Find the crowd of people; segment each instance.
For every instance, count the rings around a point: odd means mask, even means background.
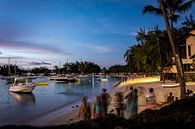
[[[123,92],[116,92],[114,96],[114,98],[111,97],[105,88],[103,90],[102,88],[102,93],[96,97],[96,99],[93,105],[87,101],[87,96],[85,96],[82,98],[82,102],[79,109],[79,116],[80,120],[86,120],[100,118],[107,115],[108,113],[108,108],[110,104],[112,99],[114,103],[114,110],[111,110],[109,113],[115,112],[116,115],[122,117],[126,116],[126,118],[130,118],[138,113],[138,91],[136,88],[130,87],[130,90],[128,94],[126,95],[125,96]],[[146,97],[146,109],[152,109],[156,107],[157,106],[156,99],[153,88],[151,88],[150,87],[149,92],[145,97]]]
[[[112,98],[111,97],[107,92],[106,88],[102,89],[102,91],[101,95],[97,96],[95,102],[94,101],[93,111],[92,109],[92,105],[88,102],[87,101],[87,96],[85,96],[82,98],[82,102],[80,106],[79,112],[79,116],[80,120],[88,120],[92,118],[99,118],[104,116],[107,115],[108,111],[108,107],[110,103]]]

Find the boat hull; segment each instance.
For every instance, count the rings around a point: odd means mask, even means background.
[[[19,93],[32,93],[33,89],[34,91],[35,86],[27,86],[23,85],[25,86],[11,86],[9,89],[10,92]]]
[[[47,86],[48,84],[48,82],[35,82],[35,85],[38,86]]]

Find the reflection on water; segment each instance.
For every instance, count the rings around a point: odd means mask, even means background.
[[[26,94],[22,93],[24,94],[18,93],[9,92],[10,96],[15,99],[15,101],[19,104],[24,105],[35,104],[35,99],[36,101],[35,96],[33,93],[31,93]]]
[[[8,87],[9,87],[5,80],[0,80],[0,126],[10,124],[15,124],[19,123],[22,124],[22,122],[28,119],[32,119],[36,117],[49,112],[60,107],[66,105],[64,106],[70,107],[76,104],[80,104],[81,100],[81,99],[84,95],[88,95],[89,100],[94,100],[96,95],[100,94],[102,88],[107,88],[109,92],[112,88],[113,84],[120,80],[118,80],[111,77],[109,77],[107,82],[95,81],[92,80],[92,77],[89,77],[89,78],[81,80],[80,82],[76,83],[56,83],[55,81],[51,81],[46,78],[41,78],[41,80],[46,79],[44,80],[48,81],[48,86],[38,86],[34,89],[32,94],[25,94],[11,93],[8,91]],[[36,81],[40,81],[38,78],[37,80],[33,80],[34,82]],[[68,107],[66,112],[70,111]]]

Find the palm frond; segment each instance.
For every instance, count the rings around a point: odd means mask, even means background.
[[[181,12],[185,12],[192,7],[192,5],[195,1],[195,0],[189,0],[189,1],[182,4],[181,4],[177,10],[177,11],[183,13]]]
[[[143,12],[143,14],[148,13],[152,13],[150,12],[157,14],[158,15],[162,15],[162,10],[159,8],[157,8],[151,5],[147,5],[149,6],[145,6]]]
[[[177,22],[177,21],[180,16],[178,15],[173,15],[172,21]]]

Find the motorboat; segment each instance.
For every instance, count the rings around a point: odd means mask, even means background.
[[[105,81],[104,82],[109,80],[106,78],[102,78],[101,81]]]
[[[48,82],[44,81],[40,81],[42,82],[35,82],[33,83],[37,86],[48,86]]]
[[[20,78],[16,78],[15,77],[14,82],[11,86],[10,84],[9,90],[10,92],[21,93],[32,93],[33,89],[34,91],[35,85],[34,83],[29,83],[26,79],[26,82],[24,83],[17,83],[20,81],[17,81],[21,79]]]
[[[78,82],[81,80],[79,78],[71,76],[54,76],[49,78],[51,79],[49,80],[55,80],[57,82],[68,82],[66,83],[73,82]]]

